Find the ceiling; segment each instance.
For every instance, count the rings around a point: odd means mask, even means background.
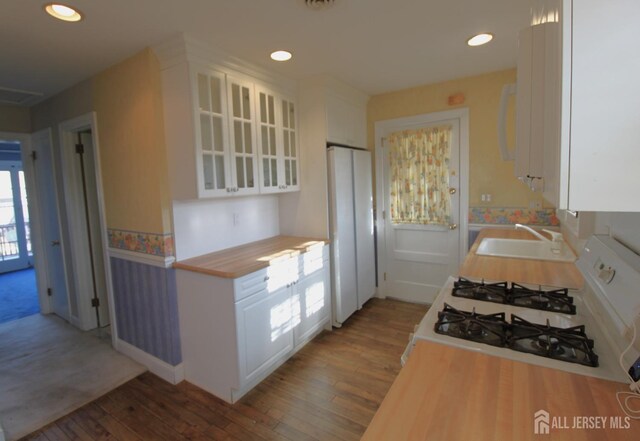
[[[86,18],[77,24],[54,20],[43,12],[44,0],[2,0],[3,25],[0,29],[0,87],[31,91],[50,96],[91,76],[148,46],[156,44],[183,32],[242,59],[273,70],[294,79],[316,74],[330,74],[371,95],[399,89],[513,67],[516,61],[517,32],[529,24],[531,0],[337,0],[333,7],[324,11],[313,11],[306,7],[303,0],[103,0],[62,0],[83,12]],[[469,48],[465,39],[479,32],[493,32],[496,38],[486,46]],[[276,49],[289,49],[295,56],[291,62],[277,63],[269,60],[269,53]]]

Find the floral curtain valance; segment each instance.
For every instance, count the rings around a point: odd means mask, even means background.
[[[389,138],[390,214],[392,223],[397,224],[449,225],[451,221],[451,199],[449,191],[449,167],[451,148],[452,126],[446,125],[415,130],[408,130],[392,133]]]

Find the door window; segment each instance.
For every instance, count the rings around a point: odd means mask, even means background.
[[[392,224],[447,225],[451,224],[451,196],[449,192],[449,165],[451,154],[452,125],[439,126],[415,130],[405,130],[392,133],[389,138],[389,172],[390,216]]]

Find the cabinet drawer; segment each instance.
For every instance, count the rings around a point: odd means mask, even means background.
[[[267,272],[268,268],[267,268],[251,273],[234,280],[234,295],[235,303],[254,294],[266,289],[269,281],[269,276]]]
[[[265,290],[272,292],[281,288],[286,287],[294,281],[298,279],[298,257],[291,258],[275,263],[261,270],[249,274],[234,280],[234,298],[236,302],[255,294]]]

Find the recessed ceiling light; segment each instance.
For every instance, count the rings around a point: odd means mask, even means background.
[[[53,17],[64,21],[73,22],[81,21],[83,17],[79,11],[71,7],[61,4],[55,3],[45,4],[44,8],[47,13]]]
[[[292,54],[290,52],[282,50],[277,50],[279,51],[275,51],[270,54],[271,59],[275,60],[276,61],[287,61],[291,59],[292,58]]]
[[[489,33],[482,33],[476,35],[472,37],[467,40],[467,44],[470,46],[478,46],[483,45],[489,42],[493,39],[493,34]]]

